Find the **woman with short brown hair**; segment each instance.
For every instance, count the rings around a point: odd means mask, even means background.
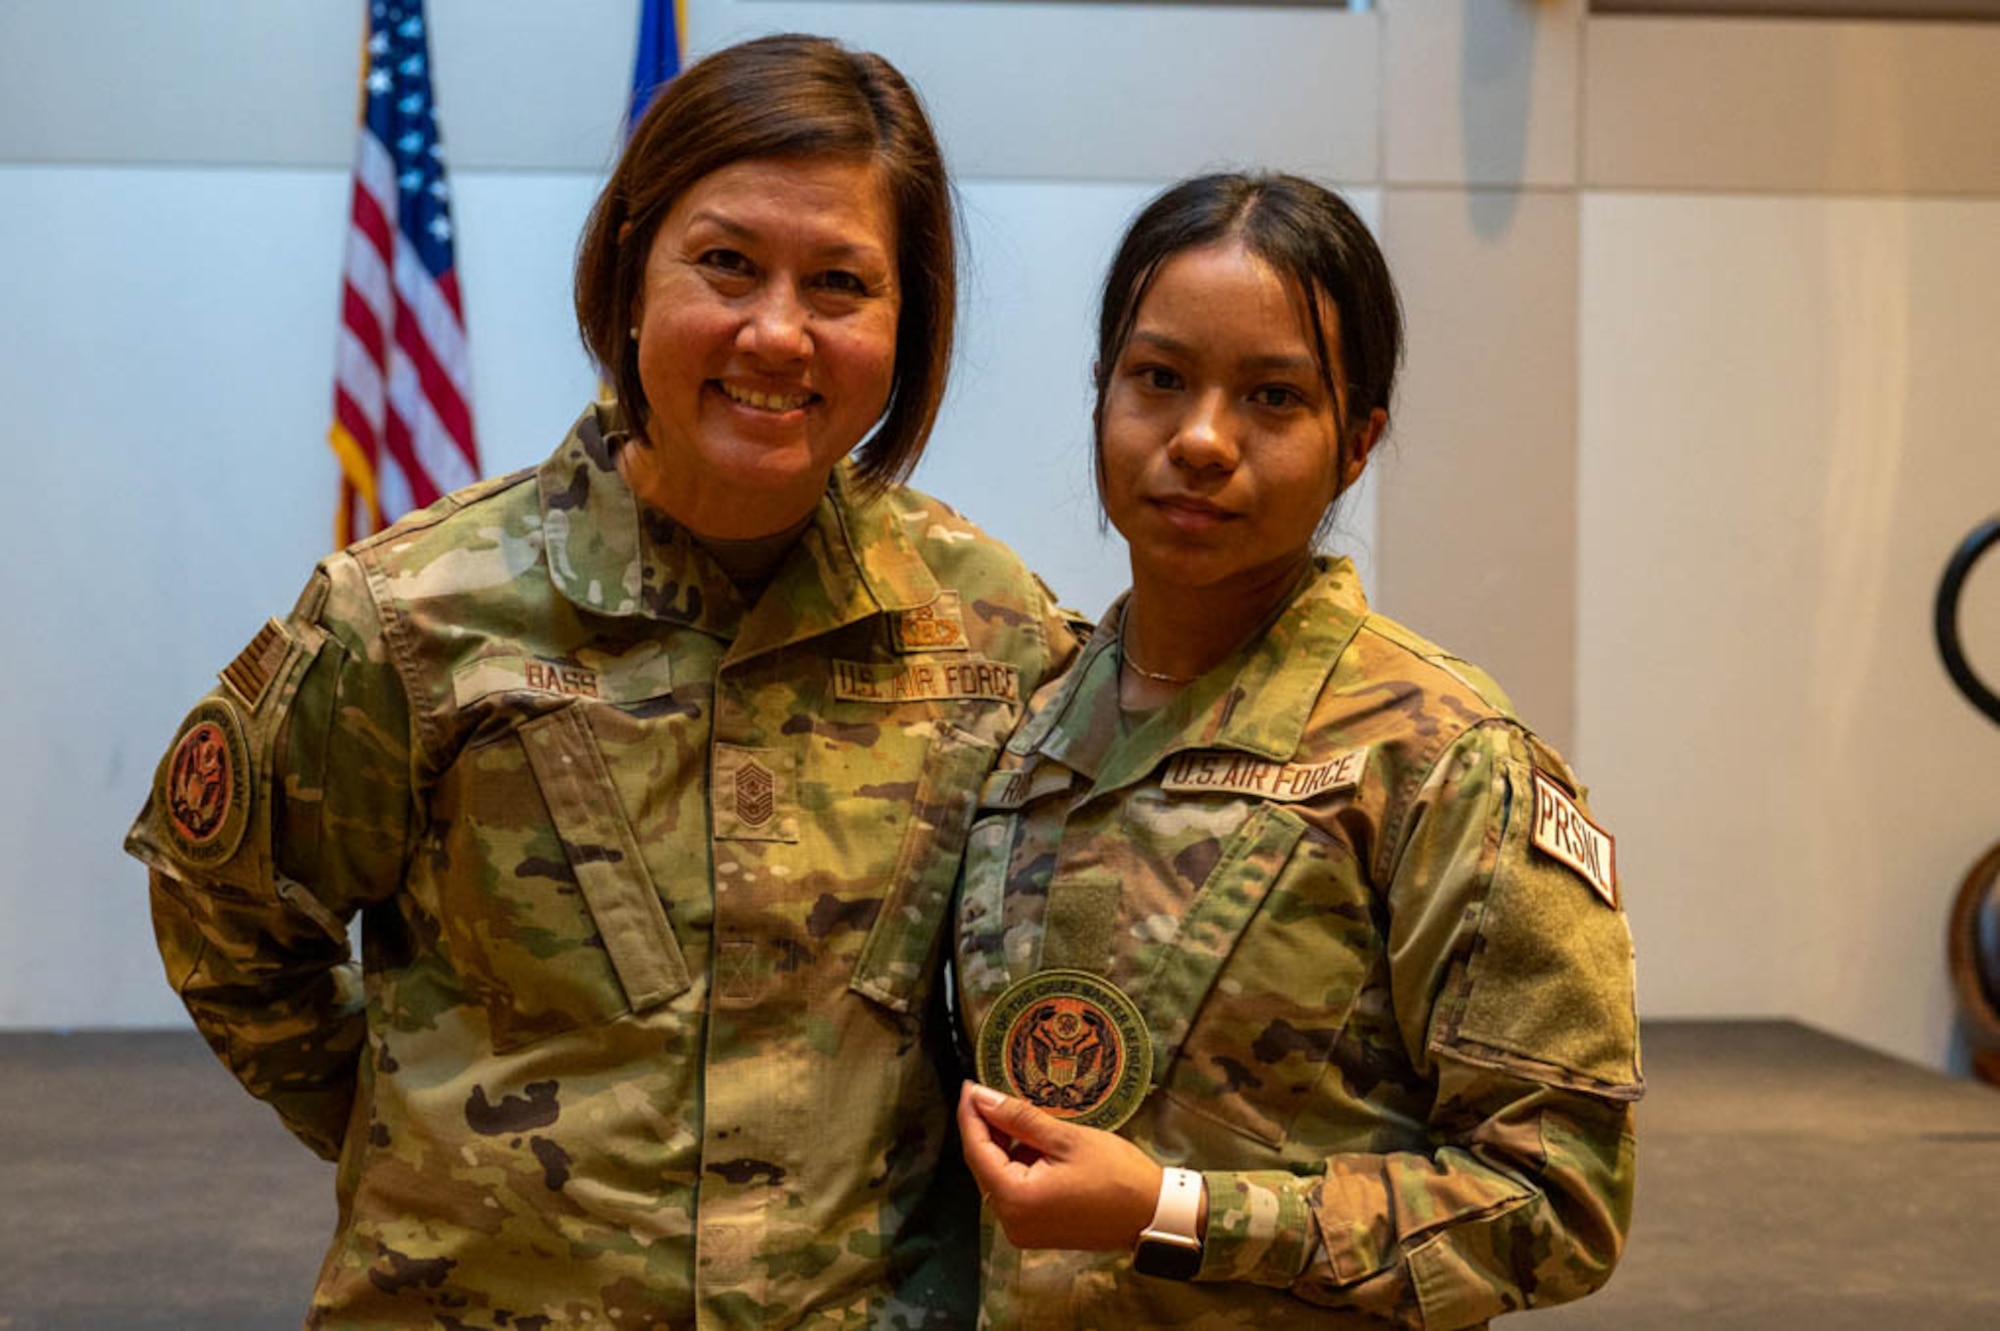
[[[313,1148],[338,1164],[340,1219],[312,1304],[320,1326],[956,1326],[972,1318],[971,1210],[941,1204],[934,1185],[950,1122],[933,1003],[946,908],[975,794],[1030,693],[1074,652],[1068,625],[1018,559],[942,504],[895,484],[916,462],[942,394],[954,296],[950,192],[932,132],[911,90],[884,60],[821,39],[788,35],[730,47],[690,67],[655,101],[594,210],[577,265],[579,325],[618,397],[593,405],[541,467],[471,487],[324,561],[289,619],[270,624],[184,724],[127,847],[151,867],[156,929],[170,978],[219,1056]],[[191,772],[223,796],[213,820],[183,816]],[[349,958],[346,928],[360,914],[362,961]]]

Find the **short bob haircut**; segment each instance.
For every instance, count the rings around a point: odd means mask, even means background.
[[[1237,239],[1295,289],[1313,345],[1320,377],[1330,399],[1345,406],[1336,423],[1342,455],[1378,409],[1388,413],[1403,346],[1400,300],[1379,245],[1354,211],[1332,191],[1293,174],[1227,173],[1194,177],[1170,187],[1147,205],[1130,225],[1107,275],[1101,301],[1096,348],[1094,434],[1101,445],[1105,395],[1143,301],[1163,264],[1181,251]],[[1329,300],[1338,317],[1339,387],[1318,297]],[[1098,487],[1102,495],[1101,448]]]
[[[936,137],[916,93],[889,61],[821,37],[789,34],[760,38],[721,50],[688,67],[662,89],[639,123],[585,224],[576,263],[575,302],[581,339],[611,383],[640,439],[650,416],[630,329],[653,239],[675,202],[700,179],[721,168],[750,159],[837,159],[871,163],[881,172],[896,219],[900,305],[893,376],[884,415],[855,459],[863,489],[880,490],[907,477],[920,457],[944,393],[957,309],[953,197]]]

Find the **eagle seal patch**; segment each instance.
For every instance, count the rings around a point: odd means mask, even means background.
[[[161,765],[155,792],[174,851],[192,866],[207,867],[223,863],[235,853],[247,828],[250,809],[250,769],[246,742],[236,708],[222,697],[210,697],[196,706],[183,723],[166,761]]]
[[[982,1022],[976,1042],[977,1074],[982,1083],[1030,1101],[1049,1114],[1090,1127],[1114,1130],[1130,1118],[1146,1095],[1152,1075],[1152,1046],[1144,1020],[1133,1001],[1105,978],[1082,970],[1050,969],[1030,975],[1002,992]]]

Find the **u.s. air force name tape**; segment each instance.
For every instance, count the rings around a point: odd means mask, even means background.
[[[1608,904],[1618,905],[1614,838],[1591,821],[1560,786],[1538,770],[1534,774],[1535,803],[1532,836],[1533,845],[1581,875]]]
[[[1359,784],[1370,749],[1363,746],[1311,764],[1277,762],[1225,751],[1200,751],[1180,753],[1169,761],[1160,788],[1169,793],[1231,793],[1251,795],[1274,801],[1297,802]]]
[[[835,659],[832,664],[834,697],[843,701],[891,704],[910,700],[985,699],[1014,703],[1020,700],[1020,680],[1018,667],[969,655],[958,659],[913,660],[891,664],[862,663]]]
[[[1103,976],[1075,969],[1048,969],[1026,977],[1002,991],[980,1025],[975,1050],[977,1075],[982,1083],[1029,1101],[1052,1115],[1090,1127],[1114,1130],[1128,1120],[1144,1099],[1152,1076],[1153,1050],[1144,1019],[1131,999]]]

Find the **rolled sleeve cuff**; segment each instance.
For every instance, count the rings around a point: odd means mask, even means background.
[[[1202,1267],[1194,1278],[1199,1281],[1238,1281],[1276,1287],[1288,1287],[1303,1273],[1318,1242],[1318,1232],[1308,1195],[1315,1182],[1284,1171],[1204,1171],[1209,1201]]]

